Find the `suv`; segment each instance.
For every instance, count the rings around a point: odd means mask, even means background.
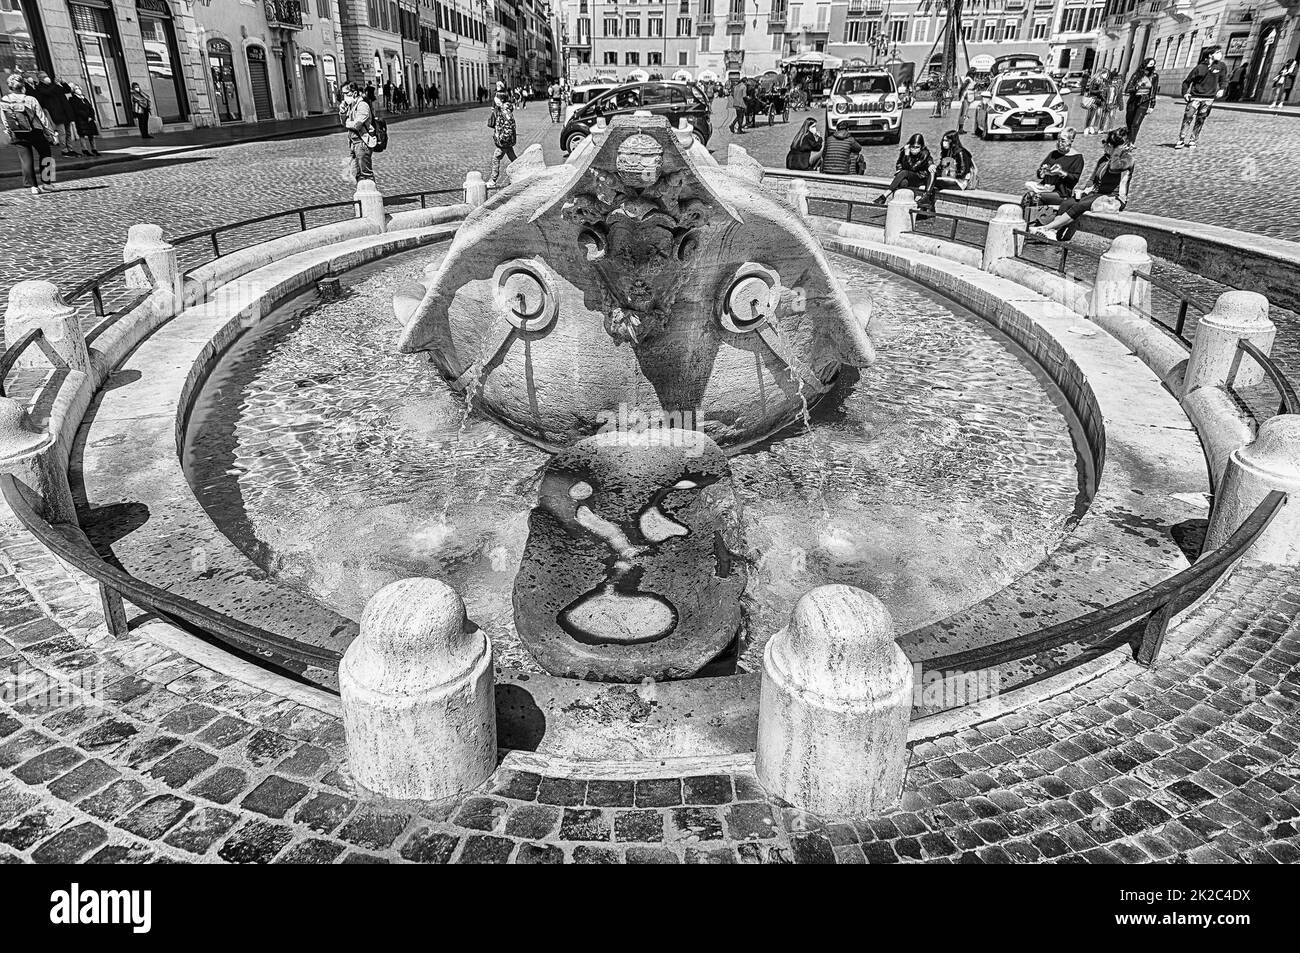
[[[828,134],[841,127],[845,127],[855,139],[882,135],[885,142],[896,144],[900,141],[903,111],[893,76],[887,71],[874,71],[841,73],[834,82],[826,109],[825,124]]]
[[[1068,109],[1055,83],[1047,73],[1040,70],[1011,70],[995,74],[988,90],[983,93],[975,112],[974,129],[976,137],[1038,136],[1052,139],[1066,127]]]
[[[567,155],[584,138],[590,135],[591,129],[601,117],[608,121],[619,115],[629,115],[639,110],[667,116],[671,125],[677,127],[683,119],[691,122],[696,139],[706,146],[711,136],[710,104],[696,85],[671,82],[647,82],[621,85],[598,96],[574,110],[561,131],[560,146]]]

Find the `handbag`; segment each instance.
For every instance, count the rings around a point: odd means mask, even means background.
[[[494,107],[490,112],[487,122],[487,127],[496,129],[495,128],[497,124],[497,111]]]
[[[1092,207],[1092,211],[1104,213],[1115,213],[1123,210],[1123,203],[1116,197],[1112,195],[1103,195],[1094,201]]]

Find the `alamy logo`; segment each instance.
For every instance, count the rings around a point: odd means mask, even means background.
[[[130,924],[134,933],[149,933],[151,926],[151,890],[81,890],[76,882],[67,890],[59,890],[51,893],[50,923],[67,925],[88,924]]]

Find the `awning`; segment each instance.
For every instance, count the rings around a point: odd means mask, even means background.
[[[687,83],[692,82],[692,78],[691,73],[687,70],[679,70],[672,74],[672,80],[676,82],[683,82]]]
[[[715,71],[706,69],[701,71],[698,75],[697,78],[699,82],[718,82],[718,77]]]
[[[645,82],[649,80],[649,76],[647,72],[639,68],[628,73],[627,78],[628,82]]]
[[[805,51],[795,56],[786,58],[779,61],[781,66],[794,66],[819,67],[823,69],[840,69],[844,63],[842,59],[825,53],[814,51]]]

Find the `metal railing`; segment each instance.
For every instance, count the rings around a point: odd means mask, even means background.
[[[944,238],[949,241],[975,248],[983,249],[987,238],[988,220],[947,213],[941,213],[924,209],[913,208],[909,210],[913,233]],[[946,236],[927,231],[917,231],[917,224],[923,222],[948,222],[948,232]],[[959,232],[961,225],[974,225],[980,233],[978,239],[963,237]]]
[[[1095,265],[1100,259],[1101,253],[1068,242],[1052,241],[1024,230],[1016,230],[1015,258],[1040,268],[1044,264],[1025,255],[1026,248],[1040,248],[1050,252],[1056,251],[1057,259],[1053,269],[1062,276],[1066,276],[1069,257],[1072,252],[1077,257],[1087,258]]]
[[[0,476],[0,491],[19,521],[52,553],[75,569],[93,578],[99,584],[106,623],[114,638],[128,635],[123,599],[137,606],[190,626],[238,649],[262,657],[277,656],[301,665],[337,670],[342,657],[338,651],[305,643],[250,625],[211,608],[139,579],[103,559],[79,527],[68,524],[51,524],[40,516],[29,501],[30,490],[8,473]]]
[[[460,188],[448,188],[442,189],[403,193],[391,196],[383,196],[383,206],[412,204],[418,200],[421,210],[428,207],[428,198],[432,196],[455,195],[463,196],[464,190]]]
[[[1193,565],[1148,589],[1090,613],[995,644],[921,661],[931,671],[970,672],[984,670],[1071,645],[1078,645],[1085,650],[1108,651],[1135,640],[1127,632],[1113,632],[1118,627],[1145,617],[1142,635],[1136,646],[1136,661],[1149,666],[1157,660],[1171,618],[1211,589],[1244,554],[1269,525],[1287,499],[1286,493],[1272,490],[1222,545],[1200,557]]]
[[[846,222],[883,225],[887,214],[887,206],[849,199],[831,198],[808,196],[809,213],[821,217],[833,217]],[[834,216],[822,214],[825,207],[831,205],[843,207],[843,214]],[[862,210],[862,217],[856,217],[859,210]]]
[[[1200,299],[1183,291],[1171,282],[1156,277],[1148,273],[1135,270],[1131,281],[1128,304],[1130,309],[1136,313],[1171,332],[1190,349],[1192,341],[1185,333],[1189,308],[1195,308],[1203,315],[1209,312],[1211,306]],[[1176,302],[1176,317],[1171,325],[1159,319],[1154,307],[1157,292],[1167,296]],[[1139,289],[1144,281],[1149,286],[1152,311],[1139,306]]]
[[[1279,394],[1279,404],[1278,415],[1293,414],[1300,414],[1300,400],[1290,382],[1270,356],[1248,339],[1240,338],[1237,343],[1238,353],[1248,356],[1258,364],[1266,377]]]
[[[111,279],[138,268],[144,272],[148,285],[133,303],[122,310],[129,310],[137,305],[153,292],[154,278],[151,268],[144,258],[137,258],[122,263],[92,277],[75,286],[62,296],[65,303],[72,304],[87,293],[91,295],[95,315],[101,318],[106,316],[104,305],[103,287]]]
[[[300,232],[308,230],[307,214],[311,212],[349,207],[353,209],[353,217],[360,217],[360,203],[354,199],[340,202],[322,203],[267,214],[235,222],[196,231],[171,240],[170,244],[177,248],[206,238],[211,242],[212,260],[223,257],[219,239],[221,235],[239,229],[280,219],[297,216]],[[186,276],[194,268],[190,268],[185,271]],[[227,249],[228,253],[239,249]]]
[[[40,346],[47,358],[57,366],[65,366],[63,362],[54,351],[46,346],[43,329],[38,327],[29,331],[14,342],[0,356],[0,397],[6,396],[5,383],[10,372],[21,355],[33,344]]]

